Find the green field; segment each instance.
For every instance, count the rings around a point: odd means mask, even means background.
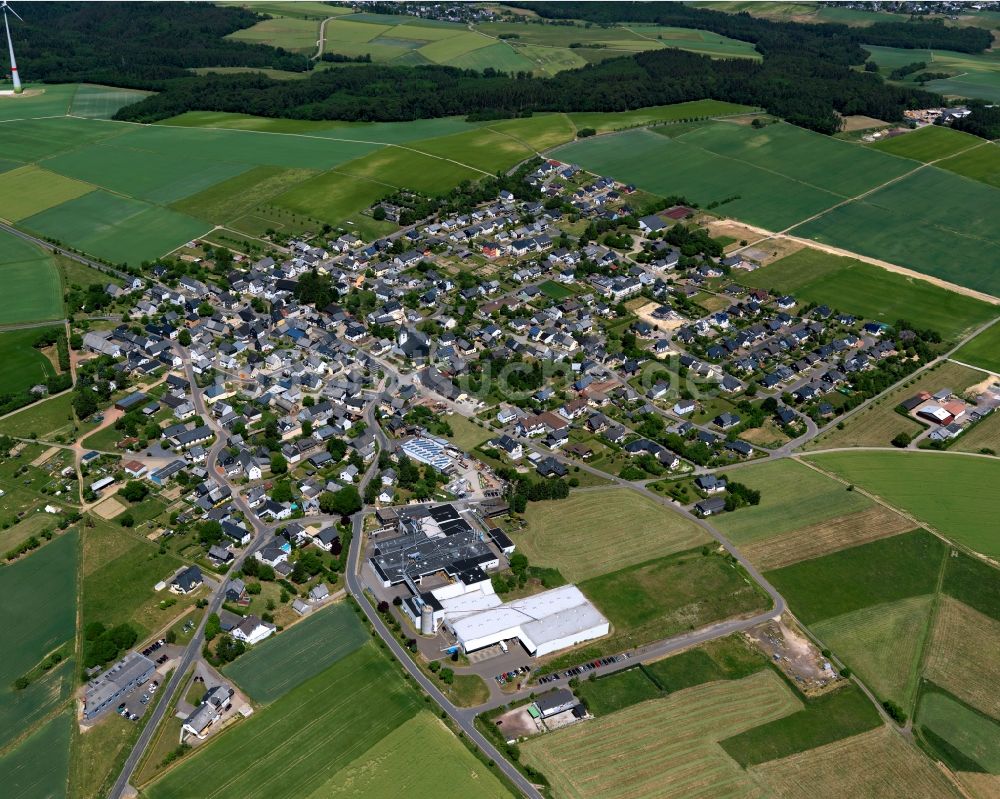
[[[763,57],[755,49],[752,43],[731,38],[705,30],[653,25],[646,26],[634,25],[624,25],[623,27],[641,37],[655,39],[665,47],[676,48],[720,58],[748,58],[759,60]]]
[[[643,701],[660,697],[661,691],[639,666],[595,679],[582,682],[576,691],[578,697],[584,701],[589,711],[595,715],[602,716],[625,708]]]
[[[329,608],[318,611],[279,635],[262,643],[224,669],[225,673],[243,688],[253,700],[263,703],[272,702],[357,649],[367,640],[367,634],[353,609],[347,603],[339,603]]]
[[[443,158],[426,155],[416,151],[393,147],[388,147],[342,165],[337,171],[346,175],[372,181],[390,182],[396,186],[430,194],[437,194],[445,192],[464,180],[477,180],[483,176],[482,172],[457,164]]]
[[[1000,774],[1000,723],[974,711],[940,690],[933,689],[922,692],[917,714],[917,722],[922,728],[926,728],[980,766],[982,770],[992,774]]]
[[[697,546],[710,540],[702,530],[686,518],[625,488],[610,488],[602,491],[573,492],[569,498],[556,502],[530,503],[525,515],[528,525],[527,531],[513,533],[517,544],[535,565],[558,568],[569,581],[583,580]]]
[[[976,290],[1000,295],[1000,231],[994,223],[995,209],[1000,207],[1000,189],[931,166],[914,173],[861,199],[843,205],[816,219],[794,229],[793,233],[909,268]]]
[[[227,37],[235,40],[278,47],[295,52],[315,53],[319,36],[319,26],[316,21],[296,18],[277,17],[260,21],[251,27],[234,32]]]
[[[67,392],[57,397],[35,403],[0,421],[0,432],[8,435],[22,437],[40,436],[49,439],[69,428],[75,422],[72,407],[72,392]]]
[[[760,505],[744,507],[716,518],[713,523],[739,545],[749,543],[867,508],[873,502],[856,492],[847,492],[844,486],[801,464],[787,459],[780,459],[735,470],[728,474],[729,479],[742,483],[761,492]]]
[[[960,339],[962,334],[996,316],[999,310],[990,304],[938,287],[928,282],[891,272],[855,259],[833,255],[816,249],[806,248],[736,278],[744,285],[772,290],[780,294],[790,293],[801,303],[827,304],[831,307],[863,318],[882,321],[891,324],[900,319],[912,320],[915,324],[936,330],[946,342]]]
[[[0,215],[6,219],[15,222],[82,195],[94,190],[94,186],[33,165],[29,165],[20,168],[0,173]]]
[[[939,167],[971,179],[979,181],[1000,190],[1000,147],[995,143],[984,143],[978,146],[938,163]]]
[[[448,65],[463,69],[472,69],[481,71],[490,68],[500,71],[514,73],[522,71],[529,72],[537,68],[538,64],[519,48],[514,50],[509,43],[498,43],[487,45],[459,55],[450,57],[447,61]]]
[[[869,145],[872,149],[906,158],[917,160],[925,163],[945,158],[982,143],[977,137],[945,127],[930,125],[914,131],[879,141]]]
[[[76,84],[49,85],[39,84],[27,84],[25,94],[19,97],[0,96],[0,121],[48,116],[62,116],[68,112],[77,88]],[[39,92],[35,94],[26,93],[31,91]]]
[[[359,214],[381,198],[393,192],[394,187],[378,180],[359,179],[338,171],[329,171],[301,182],[273,198],[272,205],[289,211],[336,224]],[[385,175],[382,179],[390,179],[392,175]],[[349,163],[344,168],[352,168]]]
[[[752,107],[723,101],[705,99],[661,106],[655,106],[623,112],[575,112],[566,114],[577,129],[592,128],[600,133],[663,122],[676,122],[714,117],[735,115],[752,111]]]
[[[16,303],[7,303],[0,311],[0,324],[12,324],[61,318],[63,314],[62,290],[58,273],[53,257],[37,247],[4,231],[0,231],[0,272],[5,290],[18,299]]]
[[[348,7],[332,6],[324,2],[313,2],[309,0],[287,0],[283,2],[279,0],[266,0],[262,2],[246,2],[242,0],[224,0],[216,4],[222,6],[230,6],[248,8],[258,13],[279,17],[295,17],[319,20],[326,18],[351,13]]]
[[[872,54],[871,60],[878,64],[884,76],[893,69],[917,61],[924,61],[927,65],[927,71],[952,73],[949,78],[931,81],[926,84],[927,90],[953,96],[974,97],[995,101],[1000,100],[1000,58],[995,50],[979,54],[971,54],[942,50],[920,50],[864,45]],[[906,84],[913,85],[913,80],[906,80]],[[911,78],[920,73],[914,73]]]
[[[1000,492],[982,490],[983,486],[1000,486],[1000,461],[990,459],[958,455],[938,455],[931,452],[841,452],[810,456],[810,461],[862,487],[935,528],[944,535],[976,551],[991,557],[1000,556],[1000,531],[994,523],[1000,513]],[[928,486],[934,486],[934,491],[927,491]]]
[[[231,178],[171,204],[172,209],[193,217],[216,223],[229,223],[250,212],[257,206],[301,183],[316,174],[314,171],[300,168],[285,168],[274,166],[257,166]],[[313,196],[316,202],[321,198]]]
[[[954,354],[954,358],[959,361],[986,369],[996,374],[1000,374],[1000,323],[996,323],[965,344]]]
[[[335,775],[416,714],[421,705],[414,689],[402,678],[399,666],[369,643],[224,734],[198,749],[191,757],[145,790],[150,799],[198,796],[207,798],[304,797],[322,789]]]
[[[186,242],[207,233],[208,224],[168,209],[98,190],[23,220],[22,224],[25,228],[116,263],[137,264],[160,257]]]
[[[483,171],[493,173],[511,168],[532,155],[533,151],[514,138],[486,128],[480,128],[469,132],[433,139],[413,142],[409,145],[419,151],[455,161]],[[392,176],[390,172],[384,177],[391,180]]]
[[[148,96],[149,92],[137,90],[86,84],[81,84],[74,95],[68,114],[75,116],[98,119],[111,119],[118,110],[123,107],[139,101]]]
[[[12,750],[0,757],[0,781],[4,786],[4,796],[10,799],[52,799],[66,795],[66,783],[69,766],[69,756],[71,729],[73,722],[72,714],[67,712],[54,718]]]
[[[127,125],[103,123],[93,120],[61,116],[54,118],[8,121],[3,124],[4,144],[3,158],[29,163],[119,135],[135,128]]]
[[[871,690],[881,699],[893,700],[905,709],[910,708],[915,698],[918,684],[918,670],[927,636],[933,596],[925,595],[872,606],[829,619],[813,625],[812,630],[823,644],[834,652],[838,658],[852,668]]]
[[[808,625],[879,604],[935,593],[942,561],[948,547],[939,539],[922,529],[835,552],[828,555],[767,572],[765,576],[781,592],[798,618]]]
[[[26,390],[39,383],[44,384],[48,378],[55,375],[56,371],[51,362],[34,344],[43,333],[54,328],[31,328],[0,333],[0,393],[15,393]]]
[[[567,287],[551,280],[547,280],[539,284],[539,290],[548,297],[555,300],[560,301],[573,296],[573,291]]]

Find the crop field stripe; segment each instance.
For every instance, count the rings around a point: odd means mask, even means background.
[[[928,728],[966,756],[977,762],[989,773],[1000,774],[1000,722],[965,706],[957,699],[942,691],[930,689],[922,692],[917,713],[917,723]],[[925,683],[925,688],[932,687]]]
[[[68,770],[71,733],[73,721],[71,714],[67,712],[53,718],[14,749],[0,757],[0,782],[4,787],[4,799],[49,799],[65,795]]]

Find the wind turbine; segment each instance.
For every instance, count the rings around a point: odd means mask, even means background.
[[[24,21],[13,9],[9,7],[7,0],[3,0],[0,4],[3,14],[10,59],[10,65],[13,84],[15,94],[21,94],[23,91],[17,68],[7,14],[8,9],[19,20]]]

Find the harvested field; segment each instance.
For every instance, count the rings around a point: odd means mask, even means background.
[[[912,746],[886,726],[875,730],[752,768],[750,773],[769,786],[780,797],[799,799],[805,795],[815,799],[839,799],[846,796],[855,799],[884,799],[888,797],[918,797],[922,799],[957,798],[959,794],[936,768]]]
[[[546,775],[558,796],[570,799],[597,797],[709,797],[713,798],[759,796],[760,792],[749,777],[716,745],[718,740],[796,711],[801,705],[776,675],[768,670],[738,681],[706,683],[659,699],[644,702],[605,717],[531,740],[522,746],[522,760]]]
[[[842,130],[845,132],[851,132],[873,128],[884,127],[890,124],[882,120],[862,115],[851,115],[843,118],[843,125]]]
[[[1000,413],[993,413],[959,438],[949,449],[960,452],[980,453],[986,450],[990,450],[994,453],[1000,452]]]
[[[963,771],[958,773],[959,780],[974,799],[1000,799],[1000,775]]]
[[[913,529],[913,523],[881,505],[875,505],[867,509],[838,517],[770,538],[754,542],[742,549],[743,553],[761,570],[775,569],[801,561],[815,558],[875,540],[892,536]]]
[[[928,625],[933,595],[924,595],[872,606],[815,624],[813,630],[822,642],[858,674],[880,699],[893,700],[906,710],[914,700],[918,682],[918,669],[928,630]]]
[[[1000,660],[983,654],[1000,652],[1000,622],[991,618],[948,596],[942,596],[934,627],[925,669],[926,676],[975,708],[1000,720],[1000,695],[997,690],[1000,679]]]
[[[599,491],[575,492],[568,499],[557,502],[531,503],[526,513],[528,531],[513,534],[517,542],[533,564],[557,567],[568,580],[576,582],[694,547],[708,540],[707,535],[697,526],[685,518],[627,489],[611,488]]]

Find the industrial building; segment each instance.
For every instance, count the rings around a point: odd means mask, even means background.
[[[121,698],[151,678],[155,670],[155,662],[139,653],[133,652],[88,683],[85,693],[84,719],[92,720],[110,707]]]

